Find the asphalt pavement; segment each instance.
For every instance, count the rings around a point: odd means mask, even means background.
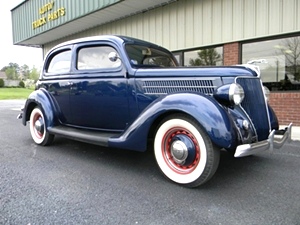
[[[285,145],[283,149],[266,152],[243,158],[235,158],[222,151],[220,164],[215,176],[207,184],[195,189],[184,188],[166,180],[157,167],[153,153],[149,151],[145,153],[115,150],[78,142],[57,137],[52,146],[44,147],[35,145],[31,139],[28,126],[23,126],[20,120],[15,119],[24,101],[0,101],[0,224],[19,224],[23,225],[48,224],[145,224],[153,225],[174,224],[244,224],[260,224],[264,225],[277,224],[300,225],[300,175],[299,171],[300,163],[300,141],[295,140]]]

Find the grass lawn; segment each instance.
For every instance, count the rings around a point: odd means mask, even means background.
[[[27,98],[29,95],[34,89],[22,88],[0,88],[0,100],[15,99],[27,99]]]

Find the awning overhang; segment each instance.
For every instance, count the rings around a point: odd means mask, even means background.
[[[84,16],[68,22],[61,25],[48,30],[44,32],[28,38],[15,43],[13,44],[17,45],[21,45],[28,46],[39,47],[45,44],[83,31],[104,24],[124,18],[129,16],[148,11],[154,8],[162,6],[178,0],[124,0],[108,7],[99,10]]]

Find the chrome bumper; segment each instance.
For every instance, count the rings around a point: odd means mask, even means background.
[[[24,106],[23,108],[22,106],[21,110],[22,111],[18,114],[17,119],[22,119],[23,117]]]
[[[286,141],[290,142],[291,138],[291,135],[292,123],[290,123],[289,126],[282,130],[277,130],[279,131],[272,130],[272,131],[269,135],[267,140],[261,141],[256,143],[239,145],[236,149],[234,156],[235,157],[242,157],[251,155],[264,151],[271,149],[270,150],[281,148]],[[282,136],[280,137],[275,137],[275,135],[278,136]]]
[[[17,117],[17,119],[22,119],[23,115],[23,113],[19,113]]]

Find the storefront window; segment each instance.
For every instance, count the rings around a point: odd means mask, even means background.
[[[215,48],[211,48],[201,49],[193,51],[190,51],[184,52],[184,66],[219,66],[223,65],[223,48],[221,47],[217,47]]]
[[[242,47],[242,58],[243,63],[248,63],[259,66],[261,73],[261,77],[264,84],[266,86],[272,91],[300,90],[300,36],[296,37],[286,38],[243,44]]]

